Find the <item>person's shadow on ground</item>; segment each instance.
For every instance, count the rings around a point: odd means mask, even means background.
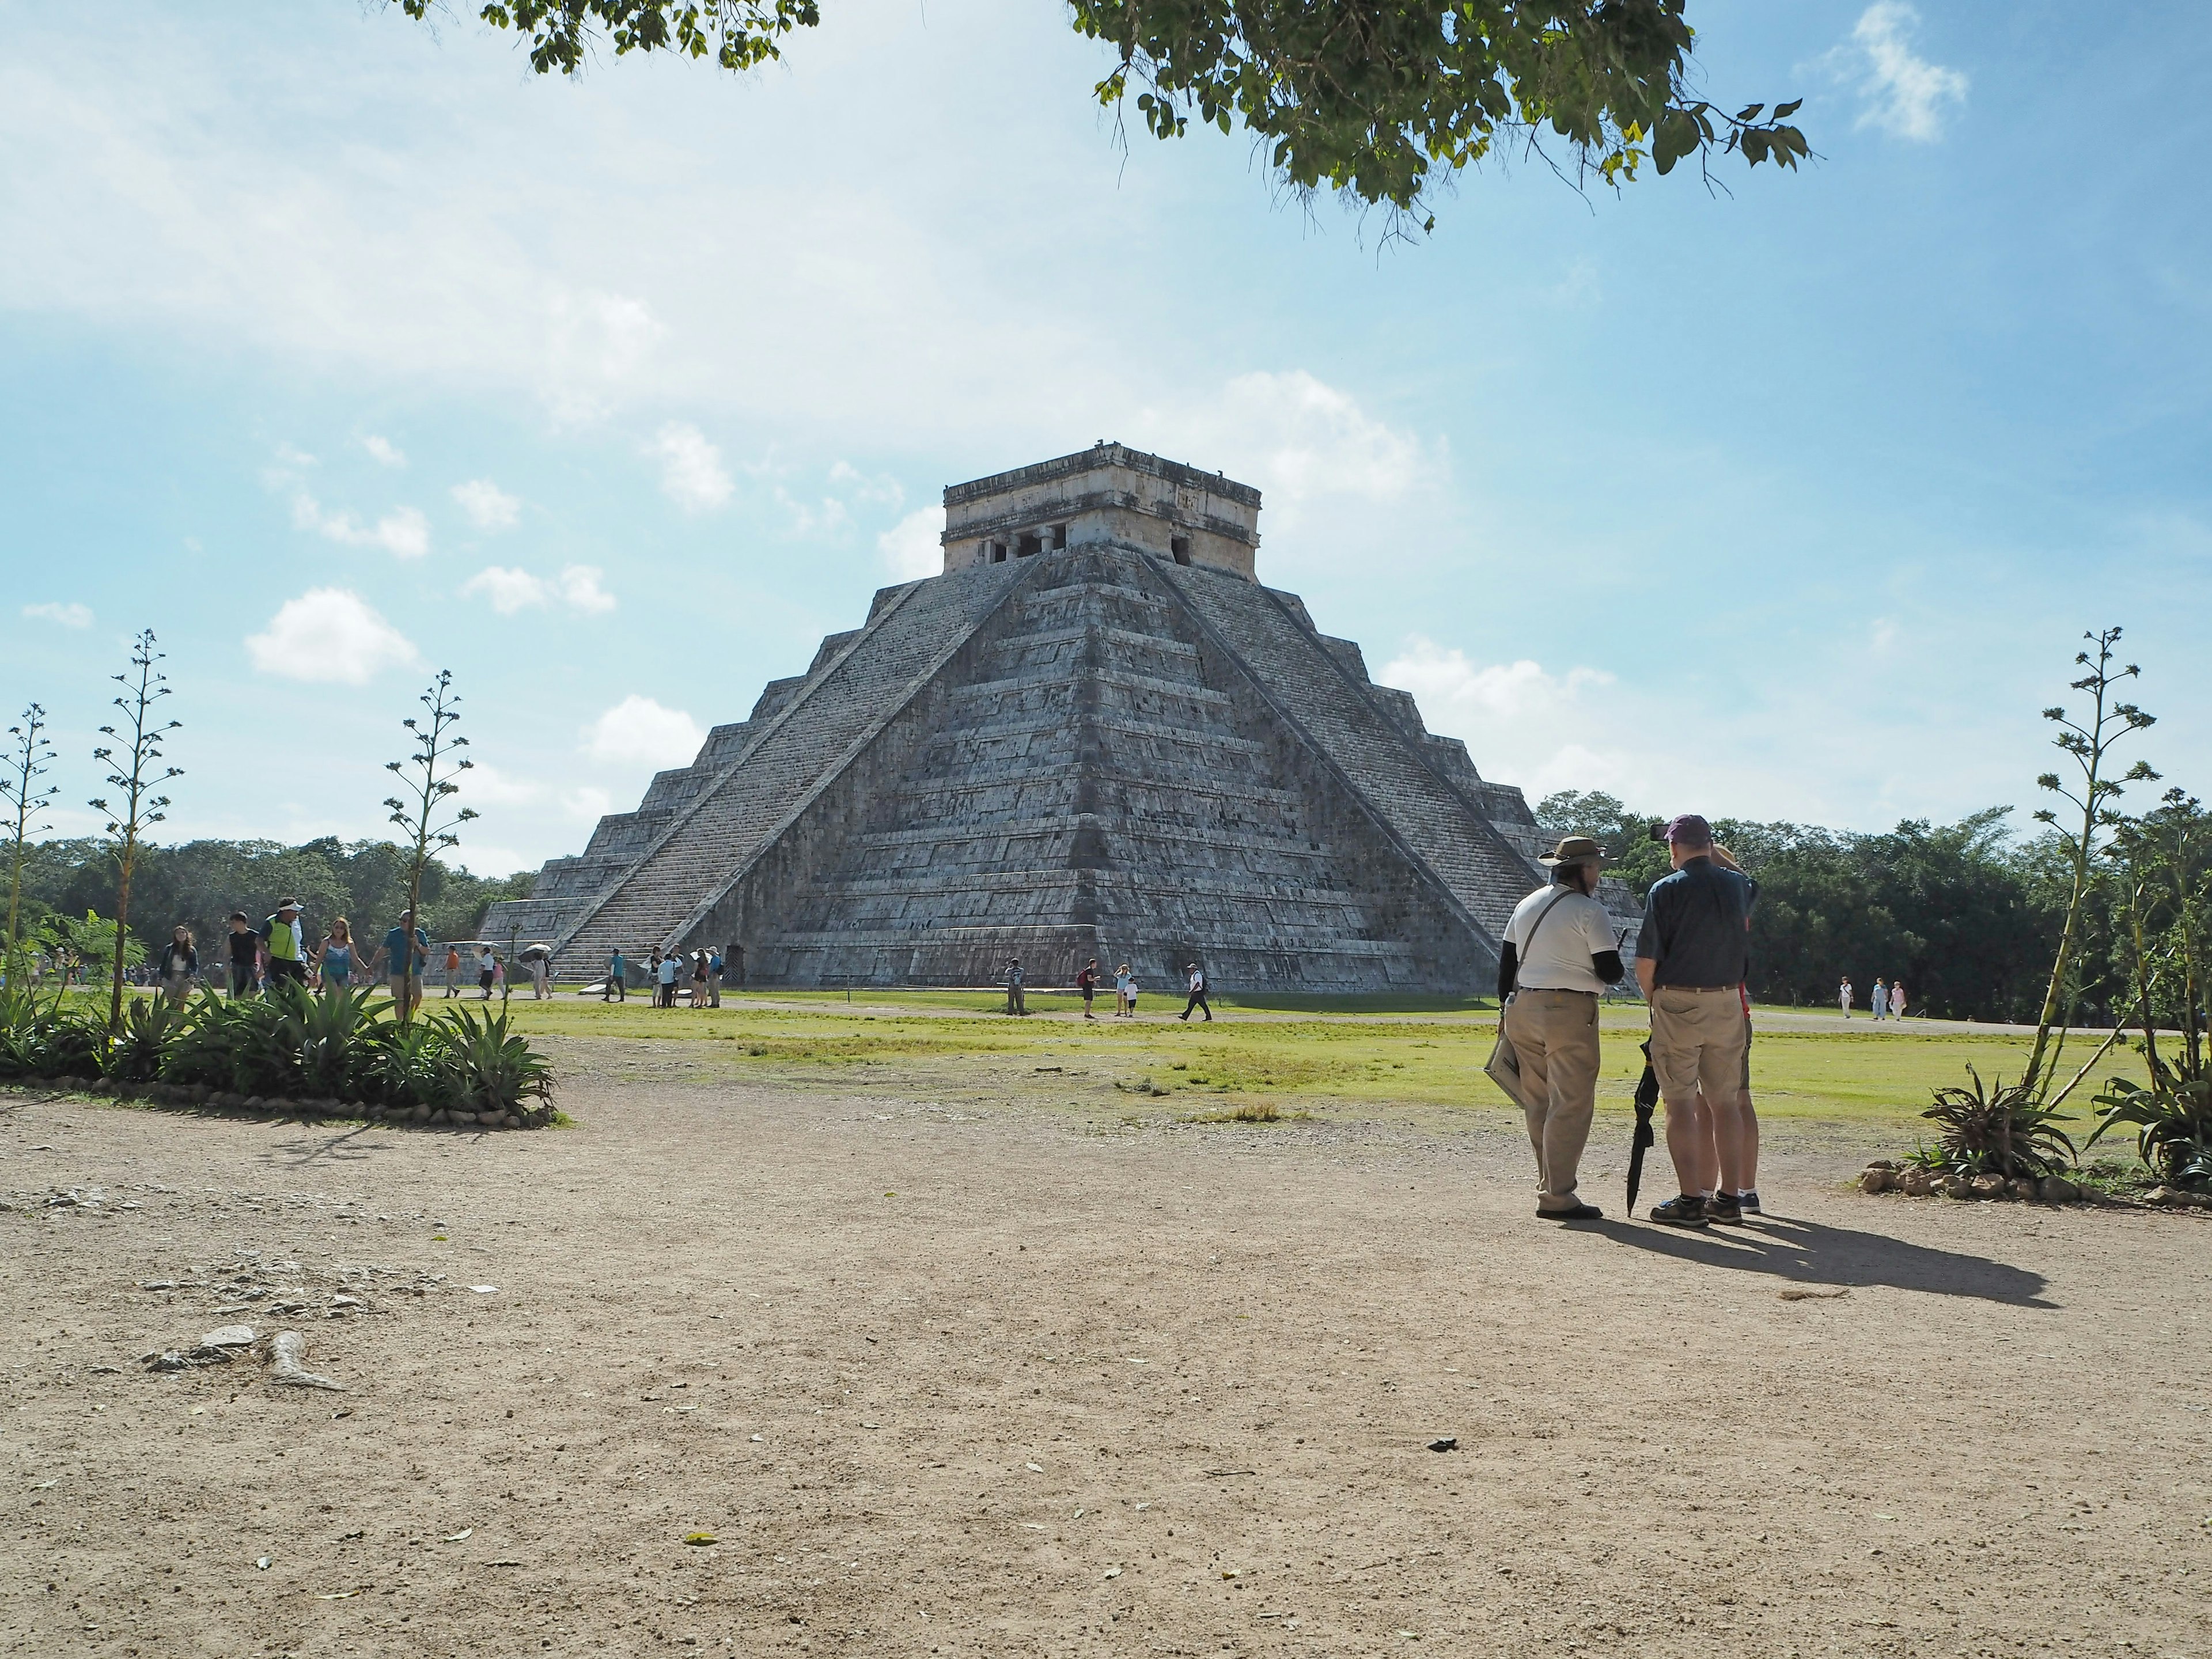
[[[2022,1307],[2051,1309],[2058,1305],[2043,1298],[2047,1282],[2039,1273],[1984,1258],[1911,1243],[1888,1237],[1791,1218],[1767,1217],[1740,1227],[1712,1226],[1698,1231],[1607,1219],[1591,1229],[1624,1245],[1684,1261],[1767,1275],[1806,1285],[1845,1286],[1885,1285],[1939,1295],[1972,1297]]]

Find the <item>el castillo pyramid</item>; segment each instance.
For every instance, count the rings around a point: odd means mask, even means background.
[[[551,942],[563,972],[599,973],[617,945],[636,961],[653,947],[722,946],[750,986],[981,985],[1018,956],[1032,984],[1066,981],[1086,958],[1132,964],[1146,986],[1167,990],[1195,960],[1222,989],[1488,991],[1500,932],[1516,901],[1539,882],[1535,823],[1519,789],[1483,781],[1461,741],[1427,733],[1411,696],[1370,682],[1357,644],[1319,633],[1298,598],[1257,581],[1258,490],[1113,443],[1089,450],[947,489],[943,574],[878,592],[862,627],[824,638],[805,674],[769,684],[746,720],[714,727],[692,765],[657,775],[635,811],[602,817],[583,853],[544,865],[532,898],[495,906],[485,937]]]

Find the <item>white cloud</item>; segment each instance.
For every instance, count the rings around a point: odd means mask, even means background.
[[[553,584],[562,600],[574,609],[589,613],[602,613],[617,609],[617,600],[599,585],[604,574],[599,567],[572,565],[564,568]]]
[[[671,422],[663,427],[647,450],[662,462],[661,488],[665,495],[688,512],[697,513],[720,507],[727,502],[733,492],[733,483],[723,464],[720,452],[695,425]]]
[[[1202,468],[1210,466],[1266,491],[1273,506],[1331,494],[1392,501],[1441,471],[1444,447],[1369,416],[1353,398],[1301,369],[1281,373],[1255,372],[1234,377],[1216,395],[1167,410],[1141,410],[1129,442],[1135,447],[1166,453]]]
[[[460,590],[464,597],[487,596],[497,612],[509,616],[526,607],[542,605],[547,602],[546,585],[538,578],[519,568],[489,567],[471,577]]]
[[[1964,102],[1970,84],[1966,75],[1923,58],[1912,51],[1910,38],[1920,21],[1917,11],[1902,0],[1875,0],[1858,18],[1850,44],[1830,53],[1830,61],[1844,78],[1857,82],[1868,102],[1856,125],[1876,126],[1899,137],[1925,143],[1941,137],[1945,106]]]
[[[363,685],[387,667],[418,665],[422,660],[416,648],[358,595],[346,589],[315,588],[281,606],[264,632],[246,640],[250,657],[257,670],[288,678]]]
[[[616,609],[617,601],[599,586],[604,573],[596,567],[571,565],[552,579],[540,578],[520,568],[488,567],[469,580],[460,590],[464,597],[486,596],[499,613],[510,616],[527,607],[542,606],[558,601],[582,612],[601,613]]]
[[[520,521],[521,500],[504,491],[489,478],[468,481],[453,487],[450,494],[476,528],[487,533],[513,529]]]
[[[26,617],[49,620],[68,628],[82,629],[89,626],[94,619],[94,611],[82,603],[32,603],[22,607],[22,613]]]
[[[387,439],[380,435],[370,434],[361,439],[362,447],[380,465],[392,468],[404,468],[407,464],[406,455]]]
[[[1479,665],[1458,648],[1447,648],[1416,635],[1401,654],[1376,672],[1376,680],[1413,693],[1430,729],[1464,739],[1483,775],[1522,785],[1532,802],[1556,788],[1628,788],[1642,781],[1631,757],[1586,741],[1586,737],[1611,731],[1618,722],[1603,717],[1616,678],[1605,670],[1580,666],[1556,675],[1532,659]]]
[[[572,818],[593,822],[614,810],[613,797],[605,790],[586,786],[563,792],[560,797],[560,807]]]
[[[543,799],[546,793],[545,786],[514,776],[478,760],[460,781],[469,804],[478,807],[530,805]]]
[[[302,492],[295,498],[293,516],[295,527],[313,532],[331,540],[349,546],[380,547],[401,558],[420,558],[429,551],[429,526],[424,515],[413,507],[398,507],[371,526],[364,526],[352,512],[325,513],[313,496]]]
[[[940,574],[943,568],[943,550],[940,539],[945,523],[941,505],[916,509],[878,537],[878,545],[888,570],[901,580],[912,580]]]
[[[654,700],[633,693],[580,731],[584,752],[595,761],[627,767],[646,764],[659,769],[690,764],[705,741],[706,734],[687,712],[666,708]]]
[[[829,479],[833,485],[849,486],[849,492],[853,498],[865,504],[896,510],[904,501],[904,489],[896,478],[887,474],[869,477],[861,473],[848,462],[841,459],[830,468]]]

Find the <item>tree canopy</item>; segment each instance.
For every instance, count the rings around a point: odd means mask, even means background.
[[[274,842],[208,840],[143,848],[130,924],[131,944],[158,950],[178,924],[191,927],[204,964],[219,956],[229,913],[240,908],[259,927],[282,896],[299,899],[318,938],[334,915],[346,915],[356,939],[373,949],[408,903],[410,849],[384,842],[343,842],[328,837],[288,848]],[[32,844],[24,866],[25,931],[46,930],[55,917],[114,916],[118,886],[117,868],[94,839],[65,839]],[[422,921],[434,940],[474,938],[489,902],[528,896],[534,875],[489,880],[431,859],[422,869]]]
[[[1230,134],[1240,122],[1262,145],[1274,177],[1301,194],[1328,190],[1429,229],[1434,185],[1512,146],[1613,186],[1635,179],[1646,161],[1662,175],[1693,156],[1703,168],[1728,154],[1792,168],[1808,153],[1803,133],[1790,122],[1802,100],[1729,111],[1698,94],[1687,0],[1340,0],[1321,7],[1299,0],[1070,0],[1075,31],[1112,47],[1118,62],[1093,89],[1101,105],[1119,112],[1132,94],[1146,130],[1161,140],[1183,137],[1195,122]],[[527,38],[529,62],[538,73],[579,74],[598,50],[672,52],[741,71],[781,58],[787,36],[821,21],[817,0],[492,0],[476,14],[487,25]],[[396,0],[410,18],[425,19],[440,0]]]

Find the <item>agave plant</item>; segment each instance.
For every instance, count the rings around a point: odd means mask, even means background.
[[[98,1024],[66,1010],[59,988],[43,997],[36,988],[27,984],[0,988],[0,1076],[77,1076],[95,1074],[104,1034]]]
[[[125,1007],[122,1023],[100,1056],[102,1076],[131,1085],[152,1082],[161,1075],[167,1047],[192,1018],[190,1012],[159,995],[150,998],[133,998]]]
[[[1987,1085],[1970,1063],[1971,1088],[1948,1087],[1935,1091],[1935,1104],[1921,1115],[1936,1123],[1936,1147],[1945,1166],[1965,1173],[2038,1177],[2072,1166],[2078,1158],[2072,1141],[2057,1125],[2069,1120],[2038,1100],[2026,1083],[2005,1084],[2001,1077]]]
[[[298,1045],[287,1043],[283,1029],[287,1006],[282,998],[222,999],[204,990],[191,1006],[191,1016],[166,1048],[160,1074],[166,1082],[198,1085],[246,1094],[276,1095],[289,1092],[297,1081]]]
[[[311,1096],[356,1100],[370,1092],[377,1069],[380,1030],[391,1022],[380,1018],[367,989],[336,988],[320,996],[289,984],[279,987],[272,997],[281,1011],[275,1038],[289,1054],[301,1091]]]
[[[366,1059],[365,1091],[390,1107],[442,1106],[444,1080],[441,1069],[447,1042],[443,1024],[431,1018],[409,1022],[381,1021],[373,1033]]]
[[[444,1050],[440,1063],[441,1105],[462,1112],[514,1111],[526,1097],[550,1098],[552,1072],[524,1037],[510,1030],[506,1011],[480,1017],[460,1006],[428,1023],[441,1028]]]
[[[2172,1185],[2201,1190],[2212,1189],[2212,1074],[2201,1070],[2191,1077],[2161,1066],[2159,1084],[2152,1088],[2116,1077],[2094,1099],[2104,1109],[2094,1130],[2083,1143],[2085,1151],[2112,1128],[2123,1125],[2136,1126],[2138,1157]]]

